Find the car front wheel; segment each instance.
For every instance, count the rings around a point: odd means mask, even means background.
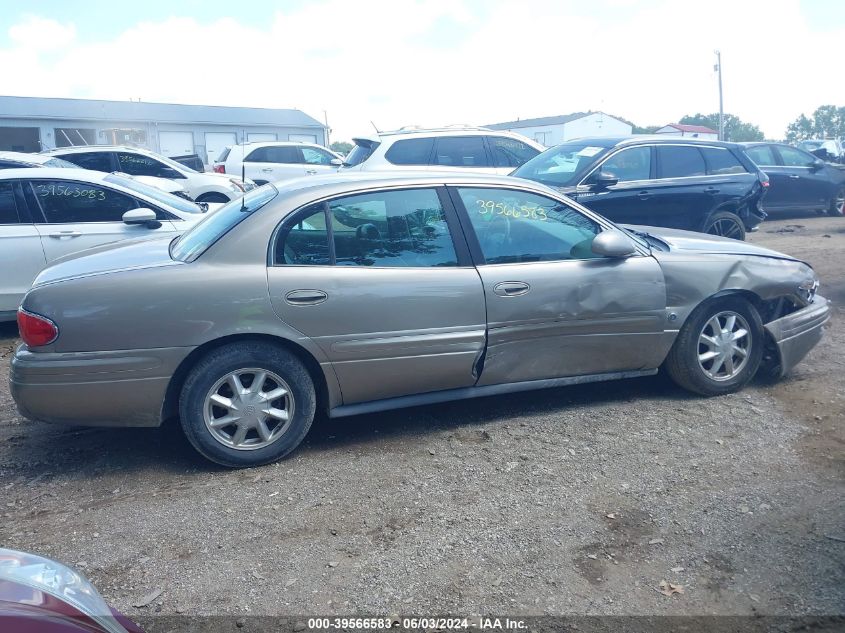
[[[720,395],[738,391],[752,379],[760,365],[764,345],[762,322],[755,308],[747,301],[738,297],[727,297],[705,303],[692,313],[682,328],[665,362],[665,366],[671,378],[680,386],[693,392],[708,396]]]
[[[297,447],[306,435],[314,418],[316,398],[313,382],[304,366],[296,357],[283,349],[258,342],[245,342],[225,346],[212,351],[193,367],[183,386],[180,399],[180,421],[184,434],[197,451],[210,460],[222,465],[235,468],[255,466],[279,460]]]

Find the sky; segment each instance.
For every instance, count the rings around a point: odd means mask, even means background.
[[[0,93],[8,95],[156,101],[178,103],[300,109],[322,121],[327,116],[334,141],[405,125],[483,124],[596,109],[644,125],[665,125],[687,114],[717,112],[719,102],[714,50],[722,51],[724,110],[761,127],[768,138],[781,139],[789,122],[823,104],[845,105],[845,82],[840,61],[845,57],[845,0],[286,0],[147,0],[135,3],[98,0],[42,0],[26,3],[0,0]]]

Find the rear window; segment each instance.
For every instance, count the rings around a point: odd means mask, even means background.
[[[705,160],[707,167],[707,173],[711,175],[720,175],[742,173],[748,173],[745,168],[731,151],[725,148],[718,148],[705,147],[700,148]]]
[[[660,168],[658,178],[675,178],[701,176],[706,174],[706,168],[703,156],[697,147],[687,146],[657,146],[657,151]]]
[[[89,152],[69,153],[62,156],[63,159],[68,161],[79,167],[96,171],[107,172],[113,172],[112,152],[104,151],[106,152]]]
[[[345,158],[343,165],[349,167],[360,165],[370,157],[375,149],[381,143],[360,139],[353,139],[355,143],[355,146]]]
[[[231,147],[226,147],[220,153],[218,157],[216,162],[225,162],[227,159],[231,151]]]
[[[502,137],[492,136],[488,137],[495,167],[518,167],[535,157],[540,153],[538,150],[521,141],[507,137]]]
[[[253,213],[275,198],[278,192],[272,185],[268,184],[245,194],[242,198],[231,201],[215,212],[207,216],[176,240],[171,246],[170,253],[172,258],[185,262],[191,262],[195,260],[217,241],[238,224]]]
[[[433,137],[431,138],[405,139],[395,142],[385,154],[385,158],[394,165],[429,165],[434,143]]]

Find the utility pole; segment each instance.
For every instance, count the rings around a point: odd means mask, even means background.
[[[719,140],[724,141],[724,122],[723,101],[722,78],[722,68],[720,51],[716,49],[715,53],[717,62],[714,66],[714,70],[718,73],[719,101]]]
[[[330,130],[327,115],[327,111],[323,110],[324,114],[325,128],[325,146],[330,148]]]

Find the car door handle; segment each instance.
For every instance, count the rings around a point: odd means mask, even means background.
[[[317,174],[317,170],[315,170],[311,169],[313,170],[306,170],[305,173],[309,175],[313,175]]]
[[[713,187],[706,187],[703,191],[708,194],[715,194],[721,191],[717,188]]]
[[[789,174],[789,178],[794,179],[799,179],[800,177],[800,175],[794,174]]]
[[[300,289],[288,292],[285,296],[285,301],[291,305],[314,305],[319,304],[327,300],[328,294],[320,290],[310,289]]]
[[[72,238],[77,237],[83,234],[79,231],[60,231],[58,232],[50,233],[49,237],[58,239],[67,238]]]
[[[646,190],[642,191],[641,191],[637,194],[639,199],[644,200],[645,200],[651,197],[650,191]]]
[[[261,172],[266,173],[272,172],[273,170],[272,168],[266,167],[261,169]]]
[[[530,286],[528,283],[516,281],[504,281],[506,282],[501,282],[495,285],[493,289],[497,295],[505,297],[512,297],[524,295],[529,292]]]

